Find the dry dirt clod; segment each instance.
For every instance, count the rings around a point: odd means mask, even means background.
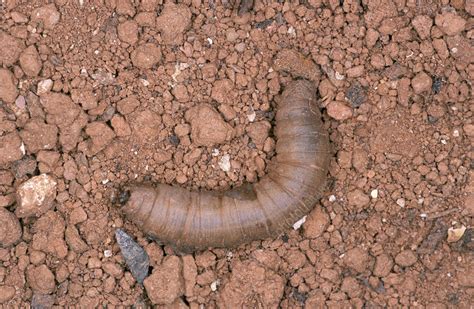
[[[24,153],[22,150],[22,142],[20,136],[16,132],[12,132],[0,137],[0,167],[5,167],[9,165],[15,161],[19,160],[23,157]]]
[[[133,64],[137,67],[143,69],[150,69],[160,61],[162,57],[161,50],[158,46],[152,43],[145,43],[135,48],[131,54],[131,59]]]
[[[20,224],[18,220],[13,213],[9,212],[6,208],[0,207],[0,247],[8,247],[18,242],[22,234],[22,230]]]
[[[149,259],[148,255],[145,250],[141,247],[126,233],[120,229],[116,229],[115,234],[116,240],[119,245],[121,252],[124,257],[125,261],[133,276],[140,284],[142,284],[149,271]]]
[[[182,275],[182,262],[178,256],[168,256],[161,265],[156,267],[151,275],[145,279],[143,283],[150,301],[154,304],[161,305],[170,305],[179,297],[184,294],[184,281]]]
[[[0,100],[2,100],[7,103],[13,103],[17,97],[18,93],[17,87],[16,86],[14,82],[13,75],[9,70],[5,69],[0,69]]]
[[[266,308],[277,308],[283,293],[285,282],[283,278],[273,271],[260,266],[254,261],[237,262],[233,267],[232,275],[230,279],[222,288],[218,302],[219,306],[230,308],[238,308],[252,306],[256,306]]]
[[[0,45],[0,63],[6,66],[10,66],[14,64],[19,58],[21,53],[24,48],[24,43],[20,40],[16,38],[1,30],[0,31],[0,42],[3,42]]]
[[[413,89],[416,94],[420,94],[424,92],[428,92],[431,91],[432,85],[432,80],[430,76],[426,73],[424,72],[420,72],[422,73],[419,73],[412,79],[411,84]]]
[[[34,216],[38,217],[48,211],[53,206],[53,202],[56,196],[57,181],[51,176],[43,173],[42,175],[33,177],[19,186],[16,193],[17,197],[17,202],[18,204],[15,213],[19,218]]]
[[[457,14],[453,12],[446,12],[439,14],[435,17],[435,22],[438,27],[446,34],[450,36],[454,36],[454,35],[458,34],[464,30],[466,26],[466,21],[462,17]]]
[[[53,292],[55,288],[55,282],[54,275],[51,271],[45,264],[36,267],[32,267],[27,270],[27,281],[30,287],[36,292],[44,294],[49,294]]]
[[[7,285],[3,285],[1,286],[0,287],[0,304],[4,304],[14,297],[16,291],[14,287],[12,286]]]
[[[88,144],[88,155],[94,155],[102,150],[114,139],[115,135],[114,131],[108,126],[104,123],[100,122],[94,122],[88,124],[85,130],[86,134],[90,137],[90,141]]]
[[[304,236],[310,238],[316,238],[321,236],[326,230],[330,223],[330,219],[328,215],[325,210],[321,207],[316,207],[308,216],[303,226]]]
[[[31,16],[31,20],[37,22],[41,22],[47,30],[48,29],[53,29],[59,21],[61,16],[56,7],[53,3],[46,5],[38,8],[32,11]]]
[[[20,133],[21,138],[27,149],[30,153],[36,153],[42,150],[55,149],[58,138],[58,129],[55,125],[49,124],[44,123],[44,121],[39,119],[33,119],[27,123],[24,128]]]
[[[346,252],[343,258],[345,265],[351,269],[359,273],[363,273],[364,272],[368,269],[370,260],[368,252],[362,249],[363,248],[358,248],[356,247]]]
[[[156,20],[156,29],[162,33],[162,37],[165,44],[172,45],[177,45],[182,43],[183,39],[183,35],[184,31],[190,27],[191,23],[191,19],[192,13],[188,6],[181,4],[175,4],[171,2],[167,2],[164,6],[163,10]]]
[[[291,74],[296,77],[300,77],[305,78],[311,80],[316,83],[319,83],[321,72],[319,68],[310,58],[306,57],[295,49],[284,49],[278,53],[274,60],[274,64],[275,70],[280,71],[285,71]]]
[[[351,115],[353,114],[352,109],[343,102],[341,101],[333,101],[328,104],[327,108],[327,112],[329,116],[339,121],[343,121],[348,119],[353,116]]]
[[[222,119],[221,115],[208,104],[201,104],[188,110],[185,115],[186,119],[191,125],[191,138],[196,145],[203,146],[209,146],[221,144],[232,139],[234,135],[234,131],[232,127]]]
[[[41,70],[42,66],[42,62],[40,58],[40,56],[35,46],[31,45],[25,49],[20,56],[19,60],[21,68],[26,75],[30,77],[34,77],[38,75]]]
[[[415,253],[411,250],[407,250],[404,250],[398,254],[395,258],[395,263],[403,267],[407,267],[411,266],[417,262],[417,257]]]

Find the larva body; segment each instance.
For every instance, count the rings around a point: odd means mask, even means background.
[[[145,232],[166,244],[170,244],[182,251],[189,251],[205,249],[209,247],[233,247],[249,241],[270,237],[282,232],[310,211],[316,202],[326,177],[329,163],[329,142],[327,133],[323,129],[321,118],[316,99],[316,90],[313,84],[300,79],[289,84],[282,95],[282,99],[278,106],[274,131],[276,139],[276,154],[268,168],[268,172],[259,182],[224,192],[193,192],[186,189],[159,183],[156,187],[146,186],[138,186],[130,189],[130,196],[123,208],[124,213]]]

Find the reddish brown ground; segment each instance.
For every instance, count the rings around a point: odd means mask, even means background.
[[[0,2],[0,304],[6,307],[43,306],[161,305],[174,308],[253,307],[259,308],[384,307],[470,308],[474,302],[474,266],[472,232],[474,205],[473,139],[474,135],[472,89],[474,77],[474,0],[396,0],[338,1],[257,1],[253,11],[238,18],[231,1],[187,0],[178,5],[163,5],[161,0],[56,0],[47,6],[45,1],[8,0]],[[119,187],[131,182],[162,182],[193,188],[220,190],[259,179],[273,153],[274,142],[268,129],[273,120],[275,100],[293,76],[275,68],[275,55],[287,47],[308,57],[294,64],[297,75],[319,81],[319,94],[333,148],[328,186],[320,202],[299,230],[291,230],[274,240],[255,242],[233,250],[217,249],[182,257],[148,239],[137,227],[125,221],[114,204]],[[153,270],[145,289],[137,284],[127,269],[113,234],[118,226],[131,233],[149,253]],[[26,180],[47,172],[46,197],[40,204],[21,205],[14,194]],[[448,229],[457,229],[467,227],[460,240],[447,242]],[[320,65],[322,73],[308,71],[304,61]]]

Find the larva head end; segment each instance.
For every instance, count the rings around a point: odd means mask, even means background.
[[[127,203],[130,197],[130,190],[126,188],[124,188],[119,192],[118,199],[119,204],[123,206]]]

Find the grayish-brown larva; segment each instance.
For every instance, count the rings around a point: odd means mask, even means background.
[[[130,188],[130,196],[123,208],[123,212],[146,233],[167,244],[171,244],[182,251],[202,250],[211,247],[234,247],[245,242],[274,236],[284,231],[299,219],[311,211],[317,201],[326,178],[329,162],[329,138],[322,125],[321,115],[317,103],[315,86],[311,82],[304,80],[291,82],[286,88],[277,109],[274,132],[276,139],[276,154],[269,165],[267,174],[257,183],[244,185],[238,188],[223,192],[214,192],[210,191],[196,192],[160,183],[156,187],[142,185]]]

